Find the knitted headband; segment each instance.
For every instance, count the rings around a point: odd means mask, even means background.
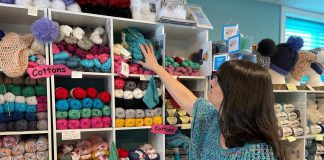
[[[315,71],[320,75],[323,73],[323,66],[319,63],[316,62],[311,64],[311,68]]]

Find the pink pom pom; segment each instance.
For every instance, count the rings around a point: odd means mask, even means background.
[[[101,117],[92,117],[91,120],[91,124],[92,128],[102,128],[103,126],[102,120]]]
[[[68,129],[68,121],[65,119],[58,119],[60,120],[56,120],[56,127],[59,131],[60,130]]]
[[[79,129],[80,127],[80,121],[78,120],[68,120],[68,128],[71,129]]]
[[[80,122],[80,127],[83,129],[91,128],[91,122],[89,118],[83,118],[85,119],[81,119]]]
[[[53,54],[57,54],[61,51],[60,50],[57,45],[53,43],[52,46],[52,52]]]
[[[111,117],[102,117],[103,128],[109,128],[111,126],[112,122],[112,121]]]

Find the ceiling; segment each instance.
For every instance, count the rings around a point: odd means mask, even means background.
[[[316,12],[319,13],[324,14],[324,0],[257,0],[260,1],[281,5],[294,8],[300,9],[308,11]]]

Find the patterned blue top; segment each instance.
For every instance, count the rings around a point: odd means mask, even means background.
[[[242,147],[233,148],[225,149],[221,147],[219,141],[220,131],[218,122],[219,118],[219,113],[213,104],[202,98],[198,98],[195,103],[192,116],[193,118],[191,134],[191,142],[189,154],[189,159],[192,160],[255,160],[276,160],[277,158],[275,157],[271,146],[265,143],[251,144],[246,144]]]

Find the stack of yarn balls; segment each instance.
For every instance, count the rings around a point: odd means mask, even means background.
[[[160,160],[160,156],[156,149],[153,148],[151,144],[145,144],[133,149],[132,149],[128,151],[128,155],[126,154],[121,150],[118,151],[119,155],[119,158],[129,158],[129,160],[137,160],[141,159],[150,160]]]
[[[25,137],[21,136],[6,136],[0,137],[0,159],[7,160],[11,159],[16,160],[47,160],[49,159],[48,144],[48,140],[46,136],[31,136],[29,135]]]
[[[173,160],[178,158],[178,159],[180,158],[182,160],[182,159],[184,160],[188,160],[189,158],[187,151],[183,148],[177,148],[169,147],[171,148],[166,148],[166,160]]]
[[[2,75],[0,79],[0,132],[9,131],[25,131],[29,130],[33,131],[38,130],[47,130],[48,126],[47,107],[47,100],[46,79],[38,79],[36,80],[29,77],[20,77],[12,79]]]
[[[160,90],[161,84],[160,80],[155,80],[158,92],[160,103],[152,109],[148,109],[148,108],[143,101],[143,98],[146,92],[147,87],[149,82],[147,81],[133,81],[129,80],[125,81],[123,78],[116,77],[115,80],[115,118],[116,116],[115,125],[117,127],[133,127],[150,126],[154,124],[163,124],[162,111],[162,106],[163,102],[161,97],[162,93],[161,88]]]
[[[59,147],[60,154],[59,152],[58,156],[58,160],[70,160],[75,159],[80,160],[78,159],[85,160],[98,160],[109,156],[109,146],[108,144],[103,138],[99,136],[94,134],[89,136],[89,139],[86,139],[78,141],[74,144],[65,144]]]
[[[306,147],[305,154],[305,159],[310,160],[322,160],[324,155],[324,144],[323,140],[322,142],[315,141],[314,139],[308,139],[306,140],[306,144],[305,149]]]
[[[324,133],[324,123],[323,125],[324,119],[324,114],[320,112],[319,108],[318,110],[318,106],[315,102],[311,104],[309,100],[306,112],[307,122],[307,131],[309,131],[311,135],[322,134]]]
[[[273,105],[276,113],[276,116],[278,120],[279,131],[279,135],[284,138],[291,136],[301,136],[304,134],[304,130],[300,125],[301,121],[300,116],[300,111],[295,109],[294,105],[292,104],[281,104],[277,103]]]
[[[185,60],[181,58],[177,57],[173,57],[167,56],[165,58],[165,64],[166,68],[165,68],[168,72],[170,74],[176,76],[199,76],[199,72],[200,64],[198,63],[196,63],[190,60]]]
[[[58,39],[52,45],[52,49],[54,64],[62,64],[73,70],[83,71],[90,72],[102,72],[107,73],[111,71],[112,61],[110,55],[110,50],[108,46],[108,33],[102,27],[98,27],[93,30],[87,29],[83,29],[79,27],[73,28],[67,25],[60,25],[60,35]]]
[[[192,117],[190,117],[188,113],[184,110],[180,108],[178,104],[171,98],[172,99],[166,99],[166,117],[166,123],[170,125],[183,124],[188,124],[192,122]]]
[[[111,115],[111,109],[109,105],[111,98],[109,93],[105,91],[99,92],[94,88],[87,88],[86,90],[80,87],[76,87],[69,91],[65,88],[61,87],[57,87],[55,91],[56,103],[55,101],[56,113],[56,127],[58,130],[73,129],[80,129],[97,128],[106,128],[110,127],[112,122]]]

